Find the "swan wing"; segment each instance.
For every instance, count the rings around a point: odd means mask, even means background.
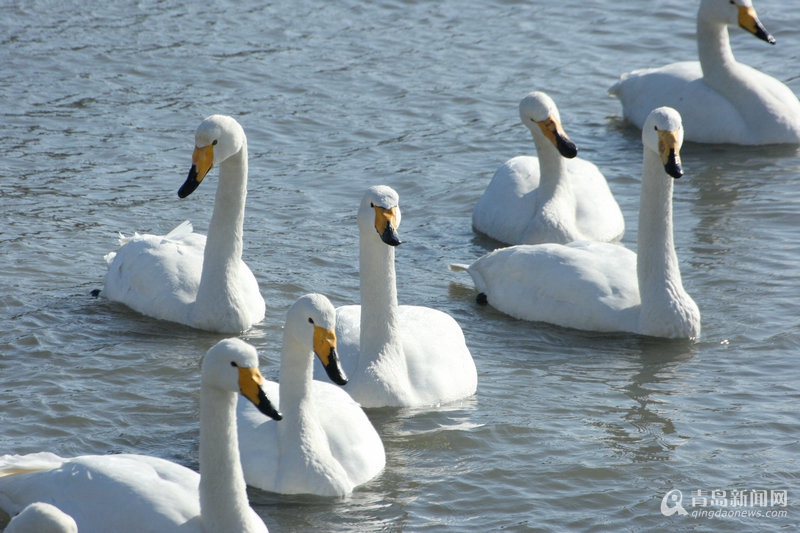
[[[486,189],[476,204],[473,213],[472,223],[475,230],[501,242],[508,243],[518,243],[526,231],[534,215],[535,196],[539,185],[540,177],[539,161],[537,157],[529,156],[518,156],[511,159],[498,168]]]
[[[635,331],[639,302],[639,295],[636,271],[636,255],[622,246],[614,244],[583,241],[565,245],[551,244],[514,246],[494,251],[484,256],[470,266],[468,271],[472,276],[478,290],[486,295],[489,304],[501,311],[519,319],[546,322],[562,326],[595,331]]]
[[[610,189],[607,181],[596,165],[584,159],[576,157],[567,161],[568,176],[576,199],[576,223],[581,234],[590,240],[605,242],[611,242],[621,240],[625,230],[625,224],[622,212]]]
[[[202,531],[199,515],[199,474],[184,467],[162,459],[137,455],[80,456],[73,459],[64,459],[51,455],[36,454],[32,456],[3,456],[0,461],[0,505],[8,512],[17,512],[29,504],[38,501],[45,501],[54,505],[74,519],[81,533],[108,532],[110,528],[118,532],[157,532],[174,531],[181,527],[181,531]]]

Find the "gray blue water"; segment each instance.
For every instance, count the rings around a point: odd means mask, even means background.
[[[129,452],[155,455],[197,468],[199,360],[219,336],[145,318],[89,293],[102,287],[105,254],[116,247],[117,232],[165,233],[186,218],[205,233],[213,201],[215,174],[190,198],[179,202],[176,192],[188,173],[195,127],[210,113],[236,116],[248,135],[251,162],[243,254],[258,279],[268,307],[266,320],[243,336],[259,349],[264,376],[275,379],[284,311],[302,293],[323,292],[338,306],[358,301],[358,268],[355,211],[367,186],[389,184],[401,194],[403,246],[396,251],[400,302],[440,308],[460,322],[479,371],[478,393],[468,400],[433,410],[376,410],[369,413],[387,448],[387,468],[381,476],[341,501],[250,492],[252,504],[273,531],[491,531],[796,531],[799,525],[800,313],[797,262],[800,257],[800,153],[796,147],[684,146],[684,176],[674,187],[675,240],[685,287],[701,308],[703,332],[697,343],[587,333],[517,321],[476,304],[468,277],[447,271],[447,263],[472,261],[495,245],[471,232],[471,210],[498,165],[514,155],[535,152],[528,131],[518,123],[517,102],[531,90],[546,90],[559,106],[565,128],[584,156],[603,170],[627,220],[624,243],[635,248],[641,157],[640,133],[622,122],[619,104],[605,91],[624,70],[695,58],[693,1],[379,1],[65,2],[0,0],[0,214],[0,453],[55,452],[62,455]],[[757,0],[760,19],[778,41],[773,48],[741,31],[731,31],[736,58],[777,77],[799,94],[800,12],[791,0]],[[736,494],[767,492],[767,502],[737,507],[762,516],[732,516]],[[680,489],[688,516],[661,514],[662,499]]]

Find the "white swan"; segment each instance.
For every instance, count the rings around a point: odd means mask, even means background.
[[[255,277],[242,259],[242,238],[248,166],[246,137],[242,128],[233,118],[214,114],[203,121],[197,129],[192,167],[188,177],[178,193],[181,198],[186,197],[198,186],[214,163],[219,163],[220,170],[214,210],[208,230],[208,238],[194,232],[187,221],[165,236],[138,235],[120,240],[121,248],[107,255],[108,270],[102,294],[111,300],[120,302],[145,315],[210,331],[236,333],[244,331],[264,318],[265,304]]]
[[[386,185],[368,188],[362,199],[358,213],[360,240],[360,285],[361,305],[342,306],[336,309],[336,332],[342,365],[350,378],[346,391],[364,407],[408,407],[431,406],[463,398],[475,393],[477,385],[476,368],[460,327],[452,317],[438,310],[420,306],[398,305],[393,247],[401,244],[397,232],[401,218],[398,193]]]
[[[343,390],[328,383],[312,380],[313,356],[318,356],[330,379],[339,385],[348,383],[336,354],[335,309],[327,298],[317,293],[299,298],[287,313],[279,379],[281,383],[267,382],[263,386],[269,397],[280,397],[278,406],[287,418],[280,423],[266,420],[246,401],[238,401],[238,428],[241,458],[245,479],[249,485],[273,492],[288,494],[310,494],[342,497],[351,493],[355,487],[372,479],[382,471],[385,465],[385,452],[380,437],[359,405]]]
[[[85,455],[68,460],[46,452],[21,456],[9,455],[0,457],[0,507],[9,514],[17,512],[30,503],[40,501],[52,503],[75,520],[81,533],[134,532],[266,532],[267,528],[248,503],[235,432],[236,397],[240,392],[272,418],[280,418],[260,386],[263,381],[254,349],[237,338],[221,341],[210,350],[203,361],[200,397],[200,474],[167,460],[143,455]]]
[[[524,320],[541,321],[584,330],[636,333],[651,336],[673,338],[697,338],[700,333],[700,313],[694,301],[684,290],[673,242],[672,219],[672,180],[681,176],[679,151],[683,138],[680,115],[671,108],[659,108],[650,113],[642,133],[644,159],[638,233],[638,255],[620,245],[585,241],[566,244],[520,245],[499,249],[480,258],[467,268],[480,294],[479,301],[485,300],[500,311]]]
[[[774,78],[735,60],[729,43],[728,24],[736,24],[771,44],[775,42],[761,24],[750,0],[702,0],[697,15],[697,37],[699,60],[675,63],[659,68],[642,69],[623,74],[620,80],[609,89],[609,93],[621,99],[624,117],[640,128],[651,110],[659,106],[670,106],[681,112],[687,140],[704,143],[729,143],[752,145],[780,143],[793,144],[800,143],[800,101],[787,86]]]
[[[534,244],[546,242],[566,243],[576,240],[618,241],[624,233],[624,218],[604,176],[594,164],[576,156],[577,148],[563,130],[558,109],[552,99],[543,92],[532,92],[519,103],[520,120],[531,131],[538,156],[518,156],[509,160],[496,171],[489,185],[475,206],[472,219],[474,229],[499,241],[510,244]]]
[[[12,518],[4,531],[6,533],[78,533],[78,529],[74,519],[53,505],[42,502],[34,502],[25,507],[19,514]]]

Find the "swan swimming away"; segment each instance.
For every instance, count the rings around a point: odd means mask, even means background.
[[[145,234],[120,239],[120,249],[106,255],[108,268],[102,293],[110,300],[120,302],[145,315],[215,332],[240,333],[265,318],[265,303],[254,275],[242,260],[242,239],[248,168],[246,135],[238,122],[230,117],[213,114],[204,120],[197,129],[192,165],[188,178],[177,194],[183,199],[194,191],[216,162],[220,168],[215,204],[208,230],[208,237],[195,233],[187,220],[165,236]]]
[[[686,140],[703,143],[729,143],[745,145],[780,144],[800,144],[800,102],[794,93],[785,84],[770,76],[735,60],[729,43],[728,25],[735,24],[772,45],[775,41],[762,25],[750,0],[701,0],[697,16],[697,38],[699,61],[676,62],[663,67],[637,70],[624,74],[609,90],[610,94],[619,98],[622,104],[624,117],[640,128],[651,110],[660,106],[670,106],[679,111],[683,118]]]
[[[551,98],[543,92],[531,92],[519,104],[520,121],[531,131],[538,156],[518,156],[509,160],[498,169],[474,208],[472,222],[475,230],[503,243],[512,244],[534,244],[548,242],[566,243],[576,240],[619,241],[624,233],[624,218],[604,176],[594,164],[577,156],[577,148],[564,132],[557,107]]]
[[[273,492],[287,494],[309,494],[344,497],[350,494],[355,487],[372,479],[385,468],[385,451],[380,437],[359,405],[343,390],[333,385],[312,379],[313,357],[319,358],[331,380],[339,386],[348,383],[336,353],[335,309],[327,298],[319,294],[311,294],[299,298],[287,313],[279,379],[279,383],[265,381],[264,388],[269,397],[279,397],[278,407],[287,418],[279,423],[265,419],[247,402],[240,399],[237,418],[241,458],[245,479],[249,485]]]
[[[25,507],[19,514],[12,518],[4,531],[6,533],[78,533],[77,525],[71,517],[53,505],[42,502],[34,502]]]
[[[360,237],[360,287],[361,305],[349,305],[336,308],[336,334],[342,365],[350,379],[346,391],[364,408],[391,407],[428,407],[474,395],[477,385],[477,371],[460,326],[452,317],[442,311],[420,306],[398,305],[394,256],[394,248],[401,243],[397,230],[401,219],[398,193],[388,186],[373,186],[363,195],[357,217]]]
[[[7,455],[0,457],[0,507],[9,514],[18,512],[28,504],[39,501],[49,502],[74,519],[81,533],[170,532],[266,532],[267,528],[261,519],[249,506],[240,462],[235,429],[236,396],[242,394],[264,414],[276,419],[281,418],[260,386],[263,381],[254,349],[239,339],[225,339],[211,348],[203,360],[200,396],[200,474],[170,461],[154,457],[130,454],[110,455],[86,455],[67,459],[45,452],[26,455]]]
[[[694,339],[700,336],[700,314],[696,304],[683,288],[678,261],[673,242],[672,215],[673,179],[682,176],[679,152],[683,138],[680,115],[674,109],[663,107],[652,111],[642,132],[644,151],[638,234],[638,255],[621,245],[586,241],[562,244],[520,245],[499,249],[480,258],[467,268],[479,293],[479,301],[485,301],[502,312],[523,320],[540,321],[583,330],[614,332],[628,332],[657,337]]]

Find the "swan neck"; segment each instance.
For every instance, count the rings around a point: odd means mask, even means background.
[[[697,32],[698,54],[703,75],[715,88],[719,88],[713,81],[718,80],[723,81],[730,76],[733,66],[736,62],[730,45],[728,28],[726,24],[722,23],[711,22],[698,18],[697,25]]]
[[[248,166],[247,157],[247,147],[246,142],[240,151],[220,164],[219,179],[213,212],[209,226],[204,254],[204,266],[201,282],[202,286],[208,277],[221,276],[228,271],[235,273],[242,255],[242,246],[243,224],[246,195]]]
[[[360,285],[361,307],[361,331],[360,352],[365,357],[383,352],[380,348],[396,339],[398,335],[398,306],[396,286],[395,259],[395,248],[385,244],[375,235],[369,235],[370,229],[365,229],[361,231],[360,248]]]
[[[540,182],[539,187],[541,192],[550,195],[558,189],[566,187],[567,183],[566,177],[567,167],[566,159],[562,157],[555,146],[547,139],[542,135],[533,134],[534,142],[536,146],[540,169]]]
[[[294,419],[302,401],[310,396],[309,390],[313,377],[313,353],[291,333],[285,330],[281,357],[279,377],[280,386],[279,391],[281,411],[286,419]]]
[[[637,273],[643,307],[652,291],[660,291],[676,283],[680,284],[680,274],[673,239],[672,204],[673,178],[666,175],[659,155],[651,150],[645,149],[644,166],[640,203],[637,248]]]
[[[200,396],[200,483],[199,487],[201,515],[205,531],[246,531],[250,528],[245,522],[250,511],[239,453],[235,419],[236,397],[234,393],[223,391],[204,385]]]

